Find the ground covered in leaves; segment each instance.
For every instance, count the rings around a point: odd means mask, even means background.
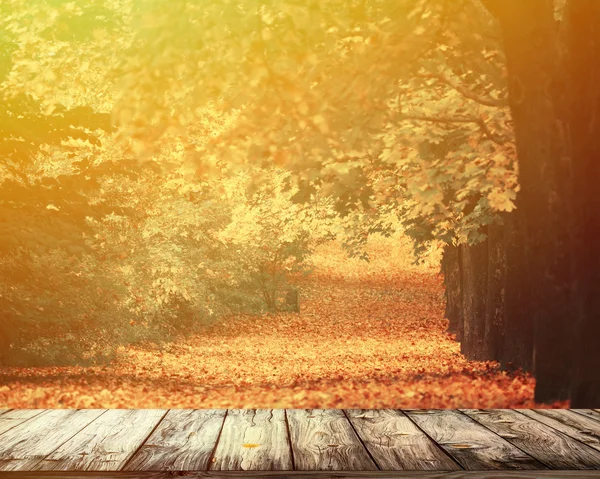
[[[314,256],[315,273],[300,282],[301,313],[222,318],[201,334],[164,348],[131,348],[120,352],[119,360],[105,367],[0,368],[0,407],[15,408],[464,408],[522,408],[541,407],[533,402],[534,378],[525,374],[500,372],[496,363],[467,361],[460,353],[460,346],[445,330],[442,277],[438,275],[435,261],[418,267],[411,264],[407,246],[381,240],[369,246],[372,261],[347,260],[338,246],[331,244],[321,247]]]

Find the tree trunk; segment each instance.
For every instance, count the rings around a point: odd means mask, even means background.
[[[463,332],[461,344],[461,351],[468,359],[477,360],[488,360],[487,351],[484,343],[486,310],[488,263],[488,248],[487,239],[475,245],[461,245],[461,271],[462,293],[463,327]]]
[[[569,234],[564,222],[568,215],[568,209],[560,185],[563,165],[561,165],[563,149],[556,95],[559,72],[556,25],[552,0],[486,0],[499,19],[502,29],[507,62],[510,106],[514,122],[519,165],[520,191],[517,198],[517,208],[521,209],[527,226],[526,243],[529,252],[526,266],[529,270],[531,311],[534,321],[533,371],[536,379],[535,401],[548,402],[567,399],[570,387],[571,330],[573,313],[571,289],[571,249],[568,240]]]
[[[531,311],[529,271],[527,265],[527,251],[525,247],[525,227],[521,211],[517,210],[510,213],[505,214],[503,218],[504,226],[504,241],[506,268],[504,279],[504,334],[505,340],[498,359],[503,369],[513,370],[520,369],[530,372],[533,366],[533,319]]]
[[[446,245],[443,258],[444,272],[444,280],[446,288],[446,318],[449,320],[448,331],[457,336],[457,340],[460,341],[460,336],[462,332],[461,275],[459,259],[459,247],[452,245]]]
[[[504,295],[506,264],[506,259],[504,237],[504,225],[492,224],[488,226],[488,272],[485,327],[484,336],[485,354],[489,360],[499,360],[502,352],[504,341]]]
[[[570,127],[574,182],[574,211],[578,214],[576,232],[576,289],[577,309],[574,315],[574,324],[576,345],[574,359],[573,380],[571,394],[573,408],[600,408],[600,191],[600,83],[600,3],[596,0],[575,0],[568,3],[566,13],[569,58],[568,62],[569,88],[572,98],[570,114]]]

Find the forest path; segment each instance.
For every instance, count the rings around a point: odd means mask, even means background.
[[[108,367],[21,368],[19,377],[0,377],[0,407],[89,408],[465,408],[533,408],[533,379],[527,375],[502,373],[497,368],[497,364],[467,361],[460,353],[460,347],[445,330],[442,279],[435,266],[413,266],[407,245],[381,239],[368,247],[373,261],[348,260],[336,244],[323,245],[314,256],[315,272],[300,282],[301,313],[223,318],[206,329],[204,333],[160,350],[128,348],[117,363]]]

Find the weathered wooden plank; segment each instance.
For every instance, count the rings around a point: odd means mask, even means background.
[[[6,412],[10,410],[8,409],[0,409],[0,416]]]
[[[105,410],[91,409],[89,410],[48,410],[14,427],[0,436],[0,471],[30,470],[37,463],[106,411]]]
[[[93,470],[98,471],[119,470],[141,445],[150,434],[168,410],[146,409],[136,410],[112,409],[107,411],[85,427],[32,468],[34,470],[54,470],[58,471]]]
[[[347,410],[346,414],[367,449],[375,461],[382,470],[461,470],[460,466],[444,452],[429,438],[401,411],[388,409],[384,410]]]
[[[558,431],[546,425],[532,419],[516,411],[507,409],[485,410],[477,410],[470,409],[461,411],[548,466],[552,469],[593,469],[600,468],[600,455],[597,451]]]
[[[555,479],[598,479],[597,471],[562,470],[519,471],[507,470],[505,471],[353,471],[338,472],[334,471],[289,471],[285,472],[275,471],[211,471],[185,472],[177,473],[177,477],[197,479],[286,479],[291,477],[295,479],[388,479],[411,478],[434,479],[501,479],[505,478],[524,479],[550,478]],[[94,471],[84,472],[79,472],[46,472],[22,472],[6,473],[6,478],[25,479],[42,479],[49,478],[72,479],[173,479],[173,472],[98,472]]]
[[[123,470],[136,471],[168,471],[173,470],[186,471],[207,469],[210,456],[214,449],[225,418],[226,410],[204,410],[177,409],[169,411],[152,434],[126,465]]]
[[[247,410],[233,409],[228,411],[217,446],[209,466],[210,470],[293,470],[293,465],[285,418],[285,411],[281,409],[267,409]]]
[[[600,421],[596,421],[588,417],[569,410],[561,409],[538,409],[534,410],[526,409],[519,409],[518,411],[527,416],[562,432],[578,440],[599,451],[600,451]]]
[[[20,424],[44,412],[44,409],[15,409],[11,410],[5,410],[4,414],[0,415],[0,435]]]
[[[547,469],[544,465],[508,442],[460,412],[453,410],[405,410],[406,415],[411,419],[463,467],[468,470],[521,469]]]
[[[295,470],[377,470],[377,466],[373,461],[343,412],[339,410],[305,409],[307,410],[292,409],[286,410],[290,433],[295,466]]]
[[[592,409],[570,409],[570,410],[579,414],[581,414],[596,420],[600,422],[600,412],[597,411]]]

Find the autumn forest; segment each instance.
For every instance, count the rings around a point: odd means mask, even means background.
[[[3,0],[0,4],[0,408],[600,408],[600,71],[600,2],[594,0],[90,0]]]

